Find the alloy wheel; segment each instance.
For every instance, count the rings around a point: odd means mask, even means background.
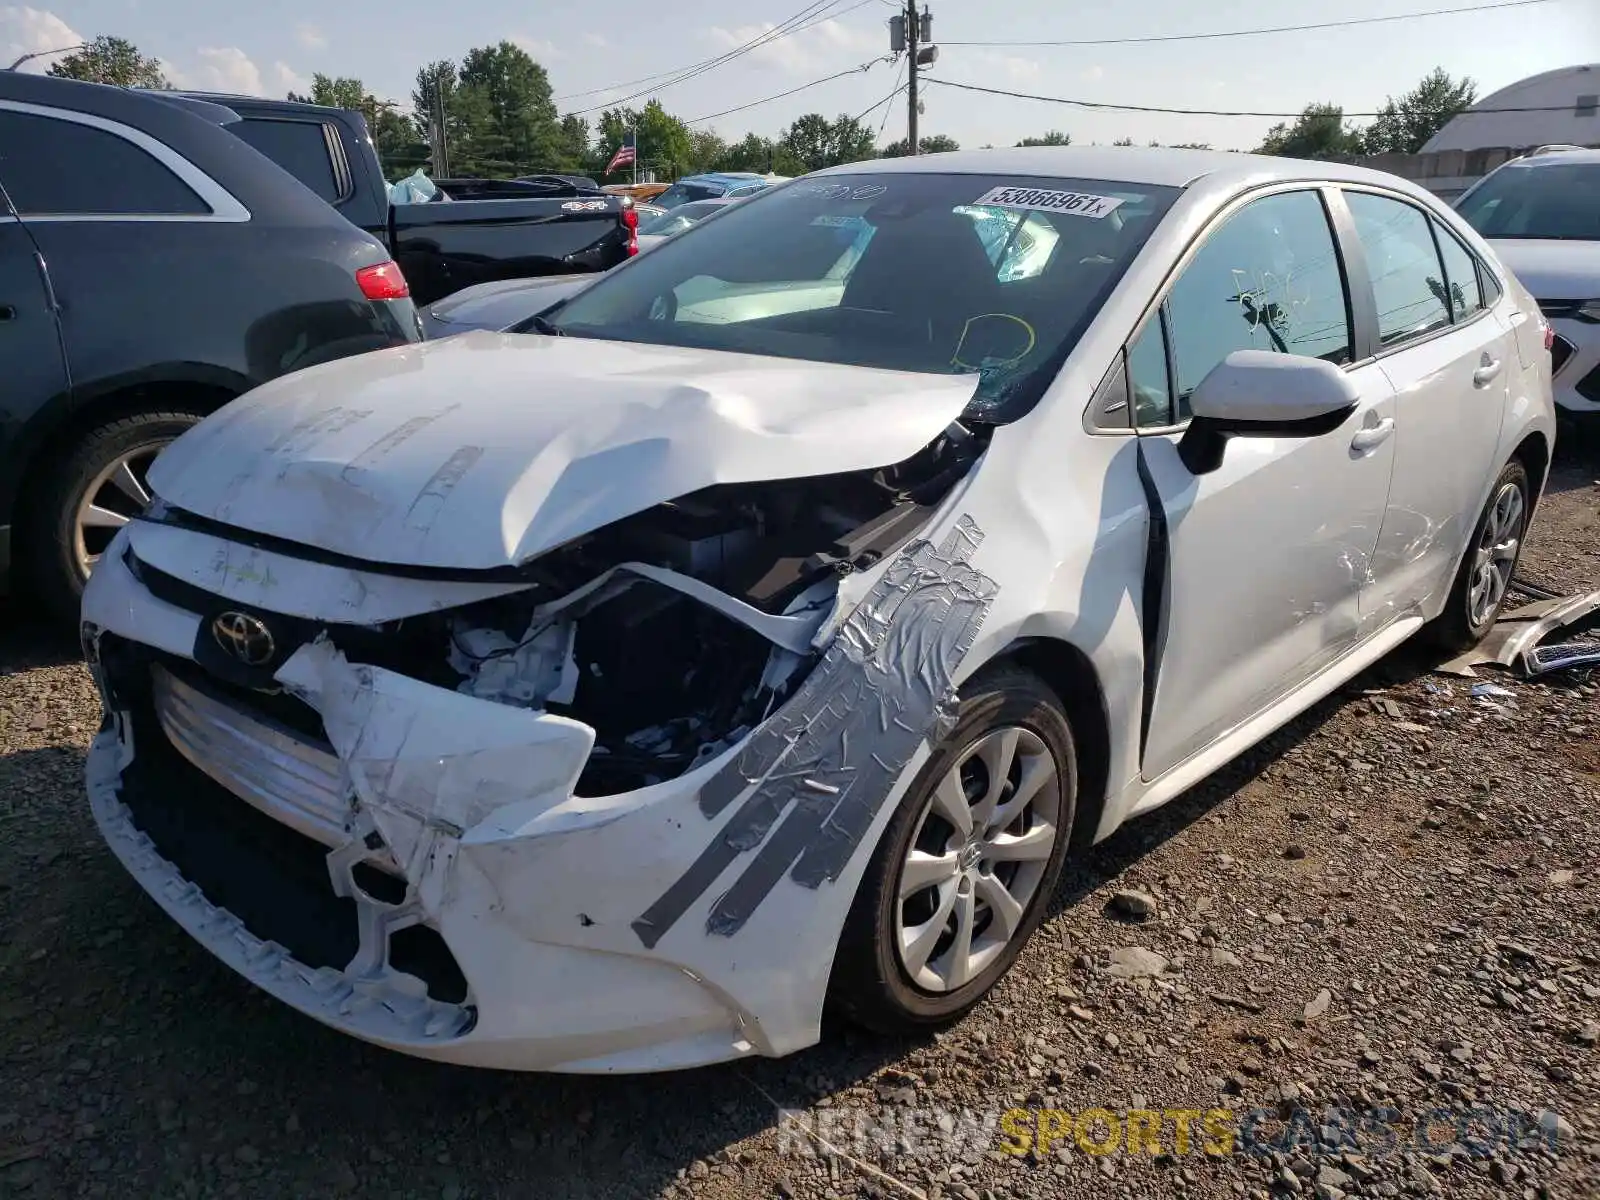
[[[121,454],[94,476],[82,494],[73,520],[73,550],[80,570],[85,578],[117,532],[149,504],[151,497],[147,481],[149,468],[168,443],[164,441],[136,447]]]
[[[1058,765],[1040,735],[1022,726],[1005,726],[987,733],[967,748],[932,790],[898,872],[894,947],[907,977],[923,991],[942,993],[956,990],[981,974],[1000,956],[1017,933],[1043,879],[1060,833],[1061,794]]]
[[[1525,503],[1521,487],[1516,482],[1507,482],[1500,487],[1490,504],[1474,554],[1473,567],[1467,591],[1468,620],[1473,629],[1481,628],[1493,617],[1508,591],[1519,554],[1525,515]]]

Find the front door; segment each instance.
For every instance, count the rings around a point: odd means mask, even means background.
[[[1141,460],[1167,526],[1166,605],[1157,654],[1142,775],[1154,780],[1240,725],[1351,648],[1358,637],[1360,598],[1378,539],[1393,467],[1393,390],[1377,365],[1351,366],[1353,340],[1342,264],[1320,189],[1304,188],[1266,195],[1223,217],[1183,269],[1159,312],[1129,347],[1130,374],[1141,428]],[[1335,432],[1314,438],[1233,439],[1218,470],[1196,478],[1177,457],[1178,430],[1188,419],[1187,400],[1203,377],[1231,351],[1249,348],[1322,358],[1349,368],[1363,397],[1358,410]]]

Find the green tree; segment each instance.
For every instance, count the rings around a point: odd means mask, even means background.
[[[1259,153],[1287,157],[1313,159],[1339,159],[1362,154],[1363,142],[1361,130],[1345,124],[1342,107],[1336,105],[1314,103],[1307,106],[1292,126],[1280,123],[1272,127],[1258,149]]]
[[[717,169],[727,171],[750,171],[791,176],[804,173],[804,168],[785,145],[752,132],[747,134],[740,142],[729,145],[716,164]]]
[[[1041,137],[1027,137],[1016,143],[1016,147],[1059,146],[1069,146],[1072,140],[1069,134],[1056,130],[1049,130]]]
[[[514,43],[505,40],[493,46],[473,48],[463,58],[458,72],[459,90],[469,94],[467,113],[482,123],[474,129],[473,154],[478,172],[497,178],[553,169],[563,155],[565,145],[546,70]]]
[[[691,173],[700,173],[716,169],[727,155],[728,147],[721,137],[711,130],[696,130],[691,132],[691,149],[688,168]]]
[[[560,128],[560,140],[561,146],[559,169],[565,173],[586,172],[590,169],[590,161],[592,150],[588,123],[582,116],[568,115],[562,118]]]
[[[874,157],[872,129],[845,113],[831,121],[820,113],[809,113],[799,118],[779,137],[779,143],[793,159],[801,173],[817,170],[830,166]]]
[[[1130,137],[1115,140],[1111,145],[1121,147],[1132,147],[1135,141]]]
[[[950,152],[960,148],[956,141],[945,135],[934,135],[919,138],[919,154],[928,154]],[[909,138],[903,138],[891,143],[880,151],[879,156],[886,158],[906,156],[909,149]]]
[[[636,130],[638,162],[641,170],[654,170],[659,178],[674,178],[688,171],[694,152],[693,138],[682,120],[666,112],[658,100],[651,99],[643,109],[609,109],[602,113],[597,126],[597,140],[594,150],[594,172],[598,178],[630,128]]]
[[[1373,154],[1389,152],[1409,154],[1420,152],[1427,141],[1455,116],[1471,107],[1477,98],[1477,85],[1469,76],[1455,80],[1441,67],[1436,67],[1415,88],[1398,98],[1390,97],[1364,135],[1366,153]]]
[[[167,89],[171,87],[157,58],[143,56],[133,43],[120,37],[100,36],[94,38],[81,49],[59,60],[50,67],[47,73],[52,76],[129,88]]]
[[[431,141],[433,124],[437,116],[443,112],[447,173],[454,178],[480,176],[497,167],[503,170],[508,165],[501,157],[503,149],[494,129],[488,96],[483,87],[463,87],[456,64],[448,60],[441,60],[420,68],[412,95],[413,119],[422,140]],[[430,173],[437,177],[445,174],[430,156]]]

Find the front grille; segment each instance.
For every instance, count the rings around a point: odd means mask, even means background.
[[[347,840],[344,825],[345,802],[339,762],[329,745],[238,709],[202,687],[182,679],[160,664],[152,666],[152,708],[170,744],[190,763],[240,799],[324,845],[335,847]]]
[[[1575,344],[1560,335],[1554,335],[1552,342],[1552,375],[1558,374],[1570,359],[1575,350]]]
[[[1595,403],[1600,403],[1600,365],[1593,369],[1578,382],[1575,389],[1583,398]]]

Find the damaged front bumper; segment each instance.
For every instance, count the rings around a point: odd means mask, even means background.
[[[348,658],[323,637],[300,645],[275,674],[285,693],[269,701],[208,676],[195,662],[204,617],[151,592],[129,565],[138,524],[120,534],[93,574],[84,602],[85,645],[108,715],[91,751],[88,778],[92,812],[114,853],[173,919],[222,960],[274,996],[332,1027],[392,1049],[443,1061],[508,1069],[613,1072],[661,1070],[798,1050],[817,1041],[832,956],[866,853],[950,710],[954,675],[994,597],[995,585],[967,562],[981,535],[963,520],[939,543],[910,544],[813,625],[821,659],[796,692],[751,733],[666,780],[598,799],[576,794],[596,733],[581,721],[455,691]],[[234,562],[217,576],[265,582],[325,570],[331,594],[379,595],[394,581],[251,550],[248,572]],[[222,563],[241,548],[186,532],[190,560]],[[766,637],[793,645],[795,628],[773,623]],[[304,704],[313,721],[298,721],[283,707]]]

